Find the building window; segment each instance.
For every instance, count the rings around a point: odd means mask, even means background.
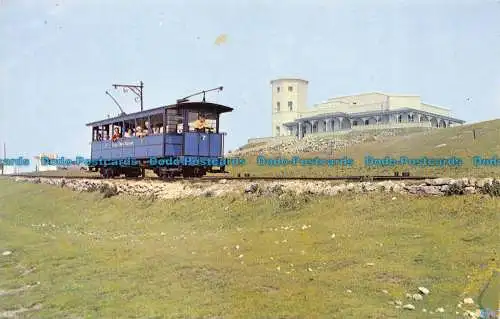
[[[276,126],[276,136],[279,136],[280,134],[280,127],[278,126]]]
[[[365,125],[369,125],[369,120],[365,120]]]
[[[357,126],[358,125],[358,121],[353,121],[353,126]]]
[[[276,105],[276,112],[279,112],[280,110],[280,102],[277,102]]]
[[[292,92],[293,91],[293,87],[291,86],[289,86],[288,89],[289,92]]]
[[[397,119],[397,122],[400,123],[402,122],[402,117],[400,114]]]
[[[408,122],[414,122],[414,115],[412,114],[413,115],[408,115]]]
[[[288,101],[288,105],[289,111],[292,111],[293,109],[293,102],[292,101]]]
[[[277,93],[280,93],[280,87],[278,85],[277,89]]]

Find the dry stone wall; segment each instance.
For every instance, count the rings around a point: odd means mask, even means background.
[[[255,182],[228,180],[194,182],[188,181],[176,181],[167,183],[155,180],[147,181],[78,179],[63,178],[57,179],[42,178],[14,177],[15,181],[19,182],[40,183],[69,188],[75,191],[85,192],[100,191],[108,197],[120,194],[159,199],[170,199],[203,196],[222,196],[232,194],[252,194],[264,196],[268,195],[288,193],[321,195],[332,196],[344,193],[361,193],[378,192],[430,196],[461,195],[480,193],[486,193],[498,196],[500,189],[500,182],[492,178],[463,178],[459,179],[443,178],[431,179],[423,181],[393,181],[344,183],[340,184],[327,181],[285,181],[273,182],[269,181]]]

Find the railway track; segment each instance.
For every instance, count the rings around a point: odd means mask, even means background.
[[[207,176],[200,178],[176,178],[168,180],[163,180],[159,178],[151,177],[146,177],[145,179],[139,178],[129,178],[117,177],[110,180],[146,180],[144,181],[158,180],[167,182],[172,181],[194,181],[192,182],[207,181],[234,180],[249,181],[356,181],[360,182],[365,181],[377,181],[400,180],[418,180],[433,179],[438,177],[422,176],[340,176],[318,177],[294,177],[272,176]],[[37,178],[62,179],[60,178],[69,179],[81,179],[108,180],[99,176],[80,176],[82,175],[70,176],[42,175],[36,175],[18,174],[16,175],[8,175],[8,177]]]

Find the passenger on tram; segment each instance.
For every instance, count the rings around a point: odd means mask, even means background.
[[[144,132],[141,126],[137,126],[135,136],[138,137],[143,137],[147,135],[146,132]]]
[[[198,117],[198,120],[194,122],[194,128],[196,132],[211,132],[212,128],[209,127],[207,121],[206,123],[206,118],[204,114],[200,114]]]
[[[132,129],[129,128],[125,133],[124,136],[125,138],[129,138],[133,136]]]
[[[112,140],[113,142],[119,140],[117,139],[121,138],[121,135],[119,131],[119,128],[116,127],[114,130],[114,135],[113,133]]]

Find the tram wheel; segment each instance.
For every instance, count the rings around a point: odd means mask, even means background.
[[[183,167],[182,174],[184,178],[196,177],[195,176],[195,168],[191,167]]]
[[[105,167],[107,168],[101,168],[101,174],[104,178],[108,179],[114,177],[114,172],[113,168],[109,167]]]

